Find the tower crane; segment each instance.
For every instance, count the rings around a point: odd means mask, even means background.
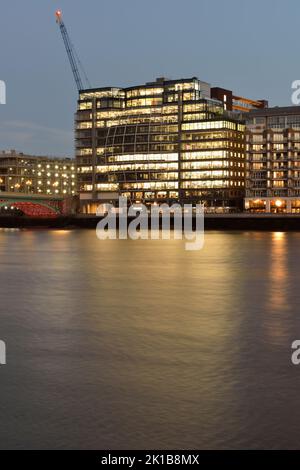
[[[61,10],[57,10],[55,14],[56,18],[56,21],[59,26],[64,43],[69,60],[74,78],[75,80],[78,92],[79,92],[85,88],[91,88],[91,86],[81,63],[72,44],[65,25],[62,18],[62,14]],[[84,87],[82,79],[80,75],[79,68],[80,67],[85,77],[85,81],[87,82],[88,86]]]

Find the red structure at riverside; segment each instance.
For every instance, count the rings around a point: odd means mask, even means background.
[[[76,202],[74,197],[68,197],[68,198],[43,195],[36,195],[16,193],[0,193],[0,212],[8,215],[17,210],[22,214],[29,217],[41,217],[54,218],[63,215],[68,215],[74,213],[76,210]]]

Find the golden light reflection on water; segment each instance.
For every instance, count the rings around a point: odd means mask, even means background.
[[[271,253],[270,278],[271,278],[270,291],[270,304],[273,309],[276,310],[283,309],[287,302],[287,286],[286,284],[288,276],[287,263],[287,251],[286,234],[281,232],[276,232],[272,234]]]
[[[288,253],[287,234],[283,232],[272,232],[270,253],[269,276],[268,288],[266,302],[267,300],[266,310],[269,314],[265,325],[270,336],[275,337],[283,337],[285,333],[285,312],[288,306]]]
[[[71,230],[67,229],[59,229],[57,230],[53,230],[52,233],[54,233],[56,235],[67,235],[71,233]]]
[[[276,232],[272,233],[272,239],[276,241],[281,241],[285,238],[286,234],[285,232]]]

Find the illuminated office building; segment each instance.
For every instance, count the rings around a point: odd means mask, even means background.
[[[74,159],[37,156],[28,155],[11,150],[13,151],[4,151],[0,152],[0,192],[11,192],[52,195],[64,195],[66,196],[75,195],[76,191],[76,167]]]
[[[79,98],[76,119],[76,153],[78,173],[78,190],[80,194],[81,211],[94,214],[100,201],[116,201],[119,195],[127,196],[132,202],[141,201],[146,203],[179,201],[193,203],[204,202],[208,210],[236,210],[241,207],[244,194],[244,124],[236,115],[225,111],[223,103],[210,98],[210,85],[195,78],[174,80],[161,78],[144,85],[127,88],[100,88],[81,91]]]
[[[254,212],[279,212],[296,213],[300,212],[300,106],[291,106],[289,107],[277,107],[253,111],[247,114],[246,151],[246,188],[245,209]]]

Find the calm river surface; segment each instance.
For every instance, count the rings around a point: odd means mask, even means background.
[[[0,448],[129,449],[220,448],[300,448],[300,368],[291,364],[291,342],[300,338],[300,233],[207,232],[203,251],[186,252],[182,241],[138,241],[124,240],[98,241],[94,231],[21,231],[1,230],[0,235],[0,338],[7,343],[7,366],[0,366]]]

